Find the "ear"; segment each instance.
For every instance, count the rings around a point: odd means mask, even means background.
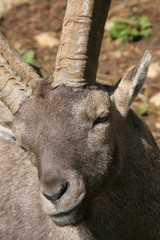
[[[126,116],[129,110],[130,106],[134,99],[136,97],[144,82],[148,71],[148,67],[151,59],[151,56],[148,50],[147,50],[138,65],[137,65],[132,69],[122,78],[118,84],[116,84],[115,89],[111,98],[114,102],[118,111],[124,116]]]

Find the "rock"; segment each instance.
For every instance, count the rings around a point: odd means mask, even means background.
[[[155,127],[156,125],[156,128],[160,129],[160,122],[156,122]]]
[[[107,22],[106,20],[105,29],[104,27],[105,31],[107,31],[108,32],[113,25],[113,22],[108,20]]]
[[[54,47],[59,45],[59,40],[58,40],[53,32],[44,32],[40,34],[36,36],[35,35],[35,39],[41,47]]]
[[[147,76],[152,79],[158,77],[159,76],[160,78],[160,63],[158,62],[154,62],[150,64],[149,69]]]
[[[0,17],[4,16],[2,15],[4,14],[12,8],[13,6],[22,4],[23,3],[29,2],[31,0],[0,0]]]
[[[150,98],[150,102],[155,105],[155,106],[160,107],[160,91],[159,93]]]

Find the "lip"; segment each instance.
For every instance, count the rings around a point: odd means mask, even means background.
[[[67,212],[61,212],[57,214],[50,215],[50,217],[54,223],[58,226],[62,227],[70,225],[76,225],[84,218],[85,212],[85,205],[83,201],[82,203],[78,205],[78,206],[71,210]]]

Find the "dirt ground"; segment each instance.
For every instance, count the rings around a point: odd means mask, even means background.
[[[34,49],[36,53],[36,61],[35,65],[39,67],[43,75],[48,75],[54,70],[55,61],[57,50],[57,46],[53,47],[54,48],[40,46],[35,39],[35,36],[43,32],[53,32],[55,37],[59,39],[60,37],[62,22],[64,15],[66,4],[66,0],[33,0],[28,3],[22,4],[13,8],[0,19],[0,29],[16,49],[26,49],[24,50]],[[100,78],[105,82],[113,84],[120,78],[129,67],[137,63],[142,56],[145,50],[149,49],[152,55],[152,63],[160,64],[160,4],[159,0],[150,1],[151,0],[113,0],[108,18],[108,23],[112,17],[127,17],[133,15],[141,16],[143,15],[147,15],[152,23],[152,33],[151,37],[132,43],[123,44],[118,41],[111,41],[106,30],[104,37],[100,58],[98,74],[98,78]],[[154,95],[160,92],[160,75],[148,77],[141,92],[132,106],[136,111],[139,105],[147,109],[147,115],[143,117],[151,129],[154,136],[159,146],[160,146],[160,107],[156,107],[155,105],[150,103],[150,98]],[[11,119],[11,115],[1,103],[0,105],[0,120],[5,121]]]

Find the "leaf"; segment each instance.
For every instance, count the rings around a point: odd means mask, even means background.
[[[141,31],[141,35],[145,37],[149,37],[151,34],[151,29],[149,28],[150,29],[143,30]]]
[[[139,23],[142,29],[150,28],[152,26],[151,22],[150,22],[148,17],[144,16],[142,17],[137,20]]]
[[[118,39],[122,42],[136,41],[137,40],[144,37],[148,37],[151,35],[151,31],[152,25],[148,17],[147,16],[143,16],[140,18],[135,17],[137,16],[132,16],[132,17],[125,19],[113,19],[112,22],[111,27],[109,30],[109,35],[111,39]]]
[[[147,115],[147,109],[141,106],[138,106],[138,113],[142,116]]]
[[[29,64],[34,64],[35,62],[35,51],[33,50],[27,50],[29,51],[23,50],[18,50],[19,53],[24,60]]]

